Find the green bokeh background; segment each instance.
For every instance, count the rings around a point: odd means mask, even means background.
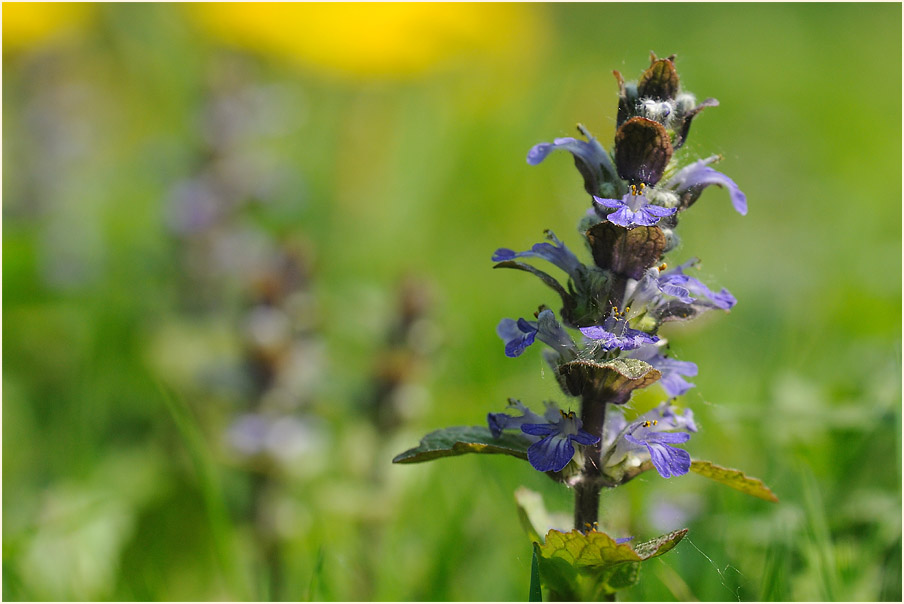
[[[561,395],[535,349],[516,360],[505,358],[493,328],[501,317],[525,316],[542,303],[557,305],[552,293],[527,275],[491,270],[490,253],[499,246],[526,250],[550,227],[574,249],[581,248],[575,225],[588,204],[580,178],[565,153],[532,168],[523,159],[532,144],[571,134],[578,120],[604,142],[614,134],[616,68],[636,79],[651,52],[675,54],[684,87],[722,102],[696,120],[684,158],[724,154],[720,167],[747,192],[750,215],[736,215],[724,190],[709,189],[681,222],[680,259],[699,256],[708,282],[729,288],[740,302],[731,312],[666,330],[674,351],[700,366],[695,388],[684,397],[702,429],[687,445],[693,456],[744,470],[768,483],[781,500],[771,505],[692,475],[667,481],[650,475],[602,497],[602,528],[644,539],[687,525],[690,536],[673,552],[648,564],[639,583],[620,597],[641,600],[901,600],[901,6],[896,4],[586,4],[522,6],[542,27],[528,52],[485,61],[462,55],[414,77],[342,78],[252,49],[229,49],[199,31],[188,11],[173,5],[105,5],[72,36],[7,51],[3,54],[3,599],[521,600],[527,597],[531,547],[518,521],[512,492],[521,485],[542,493],[550,510],[571,513],[569,492],[513,458],[473,456],[417,466],[391,466],[388,461],[426,432],[447,425],[478,424],[511,396],[533,405]],[[308,415],[320,418],[324,449],[297,461],[305,468],[273,476],[282,526],[277,574],[267,571],[248,512],[255,476],[224,451],[221,432],[236,410],[199,386],[191,372],[230,356],[244,299],[226,277],[214,313],[187,309],[183,241],[166,228],[166,199],[205,162],[199,124],[213,70],[236,63],[260,90],[278,91],[284,121],[244,151],[279,166],[278,185],[238,219],[262,234],[305,238],[314,254],[312,287],[327,363]],[[431,292],[429,336],[437,342],[416,380],[422,408],[395,432],[375,430],[358,410],[403,276],[415,275]],[[656,520],[656,507],[677,504],[684,512]],[[659,402],[652,391],[638,405]]]

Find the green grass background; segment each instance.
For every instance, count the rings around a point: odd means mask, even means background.
[[[531,547],[517,520],[513,492],[520,484],[542,493],[550,510],[571,513],[569,492],[513,458],[472,456],[417,466],[390,466],[390,459],[428,431],[447,425],[478,424],[513,396],[535,406],[547,398],[563,399],[535,349],[516,360],[505,358],[493,328],[501,317],[527,316],[539,303],[558,304],[551,293],[529,276],[491,271],[490,254],[499,246],[526,250],[548,227],[579,250],[575,225],[588,204],[580,178],[564,153],[532,168],[523,159],[532,144],[571,134],[578,120],[605,142],[614,134],[616,89],[612,68],[636,79],[653,50],[661,56],[675,52],[684,87],[722,103],[695,120],[685,158],[723,153],[720,168],[746,191],[751,212],[743,219],[732,210],[725,190],[709,189],[681,222],[682,257],[700,256],[709,282],[729,288],[740,302],[731,313],[667,329],[678,357],[697,362],[701,373],[683,402],[693,408],[702,430],[686,446],[695,457],[742,469],[771,485],[781,503],[767,504],[693,475],[667,481],[650,475],[602,497],[601,525],[643,539],[687,525],[690,535],[675,551],[646,565],[639,584],[620,597],[641,600],[901,600],[901,6],[894,4],[585,4],[524,6],[544,24],[534,52],[484,64],[455,63],[411,79],[334,79],[281,59],[223,48],[198,32],[180,6],[106,5],[75,41],[6,53],[3,63],[3,599],[521,600],[527,598]],[[222,452],[222,428],[236,411],[173,370],[221,349],[217,334],[234,330],[239,294],[220,300],[223,313],[202,319],[180,307],[180,242],[165,229],[164,202],[175,183],[196,171],[203,158],[198,122],[210,69],[224,53],[240,53],[257,84],[277,87],[299,103],[286,109],[287,125],[248,152],[280,158],[289,184],[241,218],[266,234],[304,236],[315,250],[314,291],[328,363],[314,406],[329,445],[304,468],[279,476],[279,513],[286,527],[274,583],[247,518],[252,476]],[[418,380],[427,397],[423,412],[392,435],[374,430],[357,410],[400,277],[408,273],[427,281],[435,296],[430,316],[439,345]],[[64,128],[88,128],[90,144],[70,150],[64,162],[45,157],[38,110],[71,104],[44,96],[58,77],[91,94],[78,114],[54,113]],[[651,518],[655,505],[671,501],[691,511],[684,525],[660,526]]]

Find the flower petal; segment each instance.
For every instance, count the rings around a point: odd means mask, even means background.
[[[501,320],[497,327],[497,334],[505,343],[505,352],[506,356],[513,358],[521,355],[527,347],[533,344],[537,334],[537,328],[522,318],[517,321],[507,318]]]
[[[537,337],[543,342],[560,354],[570,351],[576,354],[577,349],[572,338],[568,333],[556,319],[554,314],[550,309],[545,309],[539,313],[537,318],[538,330]]]
[[[644,206],[643,210],[655,216],[659,217],[663,217],[673,215],[677,210],[677,208],[667,208],[652,204]]]
[[[683,395],[689,390],[694,387],[694,384],[683,379],[679,373],[675,372],[666,373],[661,370],[662,376],[660,379],[660,383],[670,398],[672,398]]]
[[[590,327],[582,327],[578,330],[584,335],[589,338],[597,340],[603,339],[607,339],[613,335],[600,326],[592,326]]]
[[[552,231],[547,231],[547,236],[551,242],[543,242],[533,245],[531,249],[523,252],[516,252],[507,248],[498,248],[492,257],[493,262],[508,261],[524,257],[537,257],[548,261],[574,277],[582,264],[579,260]]]
[[[646,435],[643,439],[646,444],[652,443],[677,444],[687,442],[690,438],[690,434],[683,432],[653,432]]]
[[[536,469],[543,472],[560,471],[570,462],[574,455],[575,451],[570,439],[561,435],[553,435],[539,441],[529,447],[527,453],[530,464]]]
[[[570,436],[573,441],[583,445],[591,445],[595,444],[600,441],[600,437],[591,434],[583,430],[579,430],[577,434]]]
[[[690,456],[685,450],[657,443],[647,443],[647,447],[650,453],[652,462],[658,473],[664,478],[668,478],[672,476],[680,476],[688,473],[691,461]]]
[[[575,165],[585,180],[585,190],[592,195],[598,194],[602,183],[606,181],[606,176],[604,172],[608,172],[614,176],[615,170],[610,157],[606,151],[583,127],[579,126],[579,130],[587,137],[589,141],[584,141],[569,137],[558,138],[552,143],[541,143],[532,147],[527,156],[527,164],[536,165],[543,161],[554,150],[561,149],[570,152],[574,158]]]
[[[501,413],[488,413],[487,418],[488,427],[495,438],[499,438],[504,430],[511,427],[515,418],[507,414]]]
[[[718,158],[711,157],[705,159],[701,159],[678,172],[667,185],[675,190],[680,197],[690,189],[695,188],[702,189],[710,185],[715,185],[728,188],[732,204],[736,211],[742,215],[747,215],[747,206],[746,195],[742,192],[734,181],[726,175],[706,165]]]
[[[619,226],[628,227],[635,225],[635,217],[636,213],[631,211],[627,206],[625,206],[607,215],[606,219],[610,222]]]
[[[626,206],[625,202],[621,200],[612,199],[604,198],[593,196],[593,200],[597,203],[608,208],[621,208]]]

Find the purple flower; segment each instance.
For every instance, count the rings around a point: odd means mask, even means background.
[[[552,151],[560,149],[572,153],[577,168],[584,178],[586,191],[592,195],[598,195],[600,191],[600,186],[604,182],[617,180],[615,168],[607,152],[583,126],[578,125],[578,129],[589,140],[583,141],[570,137],[558,138],[552,143],[540,143],[531,148],[527,156],[527,164],[536,165],[543,161]]]
[[[537,321],[530,321],[520,318],[516,321],[508,318],[501,320],[497,327],[497,334],[505,343],[505,352],[506,356],[513,358],[521,355],[528,346],[532,345],[537,337],[560,354],[576,353],[576,347],[571,337],[556,319],[554,314],[551,310],[545,309],[537,315]]]
[[[662,376],[659,382],[671,399],[684,394],[695,385],[684,380],[682,376],[692,377],[697,375],[698,369],[695,363],[687,361],[680,361],[666,357],[659,352],[659,347],[653,344],[648,344],[634,350],[630,356],[648,363],[660,372]]]
[[[518,400],[510,399],[509,404],[510,409],[520,412],[521,416],[515,416],[504,413],[489,413],[487,419],[489,428],[494,437],[498,438],[504,430],[511,429],[520,429],[522,425],[526,423],[531,424],[541,423],[545,421],[555,421],[560,414],[558,407],[551,403],[547,403],[547,409],[544,417],[535,413]],[[534,442],[539,439],[532,437],[528,437]]]
[[[544,423],[524,424],[521,427],[522,432],[529,435],[543,437],[528,448],[528,460],[535,469],[545,472],[556,472],[562,470],[573,458],[575,451],[573,442],[584,445],[591,445],[599,442],[599,438],[581,429],[583,424],[573,411],[566,414],[563,410],[561,416],[556,422],[550,421]]]
[[[691,459],[687,451],[670,445],[683,443],[690,439],[690,434],[683,432],[662,432],[657,430],[657,420],[634,423],[634,427],[624,434],[624,439],[632,444],[645,447],[649,453],[653,464],[659,474],[664,478],[687,474],[690,468]]]
[[[715,170],[707,165],[719,160],[719,155],[697,161],[684,168],[677,173],[666,183],[665,187],[674,190],[680,197],[689,192],[698,194],[706,187],[713,184],[728,188],[731,201],[736,211],[742,215],[746,215],[747,211],[746,195],[741,191],[734,181],[727,176]]]
[[[538,332],[538,328],[536,322],[530,322],[520,317],[517,321],[512,319],[506,318],[501,320],[497,327],[497,334],[505,343],[505,355],[511,358],[520,356],[526,348],[534,342]]]
[[[683,270],[697,264],[698,259],[692,259],[684,264],[665,272],[660,278],[660,284],[664,283],[673,288],[679,288],[687,291],[691,301],[707,303],[713,307],[725,310],[731,309],[737,302],[736,298],[724,287],[719,293],[714,292],[698,279],[684,274]],[[669,293],[663,288],[663,293]],[[689,300],[682,299],[683,303]]]
[[[631,191],[620,200],[601,198],[594,195],[593,198],[596,203],[605,207],[617,209],[607,215],[607,220],[612,223],[623,227],[644,226],[651,226],[659,222],[662,217],[674,214],[678,210],[674,208],[667,208],[652,204],[643,193],[645,184],[639,186],[631,185]]]
[[[688,262],[673,269],[661,273],[657,267],[647,269],[641,279],[629,287],[626,293],[626,298],[632,307],[636,308],[644,306],[656,317],[661,320],[669,320],[675,318],[687,318],[714,308],[729,310],[738,302],[729,291],[723,288],[720,292],[714,292],[699,280],[683,273],[685,269],[697,263],[698,259],[693,259]]]
[[[696,433],[698,430],[693,417],[693,411],[687,407],[682,414],[676,413],[676,407],[667,403],[663,403],[654,410],[661,412],[662,422],[676,429],[685,430]]]
[[[635,349],[645,344],[652,344],[659,340],[658,336],[652,336],[642,331],[627,327],[627,317],[623,314],[607,317],[601,326],[595,326],[579,328],[582,334],[589,338],[599,341],[604,350],[609,351],[615,349],[626,351]]]
[[[612,406],[607,414],[604,430],[603,446],[610,451],[606,458],[606,467],[619,464],[630,454],[643,457],[648,455],[657,471],[665,478],[687,474],[690,466],[690,457],[687,452],[671,445],[686,442],[690,437],[689,432],[697,432],[691,410],[687,409],[682,413],[677,413],[677,407],[665,402],[630,423],[626,422],[620,409]],[[669,430],[679,430],[679,432],[666,432]]]
[[[507,261],[525,257],[537,257],[547,260],[567,273],[574,279],[582,264],[578,259],[555,235],[552,231],[546,231],[547,236],[552,243],[536,243],[529,251],[518,252],[505,248],[497,249],[491,258],[495,262]]]

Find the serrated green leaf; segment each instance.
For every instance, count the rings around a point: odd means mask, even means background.
[[[691,465],[691,470],[699,474],[749,495],[773,502],[778,502],[778,498],[760,479],[747,476],[739,470],[721,467],[708,461],[694,460]]]
[[[444,457],[462,455],[468,453],[505,454],[527,460],[527,449],[532,443],[518,433],[503,433],[499,438],[495,438],[486,426],[460,426],[441,429],[428,434],[421,440],[419,445],[398,455],[393,459],[393,463],[418,463]]]
[[[550,591],[551,598],[581,601],[595,601],[635,584],[639,575],[639,563],[665,553],[673,548],[687,533],[687,528],[634,546],[620,544],[604,533],[594,531],[584,534],[576,530],[566,533],[551,531],[547,534],[545,545],[535,544],[539,565],[540,576],[543,583]]]

